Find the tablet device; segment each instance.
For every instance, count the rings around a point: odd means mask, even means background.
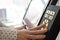
[[[31,0],[29,4],[26,12],[23,19],[23,23],[25,24],[29,27],[37,26],[44,12],[46,8],[50,2],[52,0]]]

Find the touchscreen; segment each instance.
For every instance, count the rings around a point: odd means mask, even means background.
[[[27,11],[25,16],[24,19],[27,18],[32,24],[36,26],[36,24],[37,26],[42,16],[44,11],[48,4],[50,0],[32,0],[29,7],[28,11]],[[25,19],[24,21],[26,21]]]

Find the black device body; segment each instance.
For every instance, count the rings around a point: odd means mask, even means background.
[[[60,7],[59,6],[49,5],[44,13],[40,21],[40,23],[39,24],[43,23],[43,22],[47,22],[47,21],[44,20],[48,20],[48,25],[47,24],[48,32],[46,34],[47,37],[44,40],[55,40],[59,32],[59,29],[60,29],[60,18],[59,18],[60,17]],[[53,12],[55,13],[53,14]],[[52,16],[52,17],[49,16]],[[49,11],[49,12],[48,11]],[[51,13],[52,12],[52,13]],[[52,18],[53,17],[53,18]],[[51,19],[50,19],[51,18]]]
[[[48,32],[46,34],[47,37],[44,39],[42,40],[55,40],[59,32],[60,26],[59,28],[60,24],[60,17],[59,19],[60,15],[60,7],[59,6],[55,6],[58,0],[51,0],[53,1],[50,0],[50,1],[47,6],[41,18],[39,23],[38,24],[38,25],[42,24],[45,20],[46,19],[48,20],[48,25],[47,29],[48,27]],[[56,13],[54,14],[52,19],[46,18],[45,15],[45,14],[49,14],[47,15],[52,16],[52,15],[45,12],[48,10],[51,12],[51,11]],[[26,12],[25,14],[24,18],[26,16]],[[54,1],[55,1],[55,2],[54,3]],[[28,6],[28,8],[29,8],[29,7]]]

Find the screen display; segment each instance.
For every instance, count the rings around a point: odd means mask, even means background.
[[[39,22],[42,16],[44,11],[45,11],[45,9],[47,6],[50,0],[32,0],[28,10],[26,13],[25,17],[23,18],[27,18],[33,25],[38,25]]]

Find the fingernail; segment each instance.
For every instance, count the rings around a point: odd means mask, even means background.
[[[45,24],[41,24],[42,28],[43,27],[47,26]]]

